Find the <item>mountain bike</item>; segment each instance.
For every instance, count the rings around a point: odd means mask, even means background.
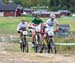
[[[35,34],[34,43],[34,49],[35,53],[40,53],[40,52],[42,45],[41,35],[40,31],[41,29],[41,25],[36,25],[35,28],[31,27],[28,28],[35,30]]]
[[[47,37],[48,49],[48,53],[52,52],[50,53],[56,53],[57,52],[56,47],[54,43],[54,39],[53,34],[55,32],[51,31],[48,31],[47,35],[46,39]]]
[[[22,39],[21,37],[22,42],[20,44],[20,48],[22,52],[27,52],[28,54],[29,46],[28,48],[28,43],[26,39],[27,33],[27,31],[21,31],[22,35]]]

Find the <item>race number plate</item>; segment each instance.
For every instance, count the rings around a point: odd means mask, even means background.
[[[27,31],[23,31],[23,35],[27,35]]]
[[[48,30],[48,35],[51,36],[55,35],[54,34],[53,32],[49,31]]]

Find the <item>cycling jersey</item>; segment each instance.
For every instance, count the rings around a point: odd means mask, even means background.
[[[47,25],[51,27],[52,27],[57,24],[58,24],[58,22],[55,18],[52,22],[51,19],[48,19],[47,21]]]
[[[36,24],[37,25],[38,25],[44,22],[43,21],[42,19],[36,20],[35,17],[32,21],[32,23]]]
[[[27,25],[26,21],[25,23],[20,23],[17,28],[17,31],[22,30],[22,31],[26,30]]]
[[[51,19],[48,19],[46,24],[47,28],[45,30],[46,34],[48,31],[52,31],[50,32],[54,33],[54,31],[53,26],[59,23],[58,22],[55,18],[52,22]],[[53,35],[54,35],[55,34],[53,34]]]

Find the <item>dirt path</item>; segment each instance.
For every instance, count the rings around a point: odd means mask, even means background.
[[[11,43],[11,45],[8,43],[0,43],[0,63],[75,63],[75,55],[67,54],[46,54],[48,53],[44,54],[40,54],[30,53],[32,54],[28,53],[27,55],[27,53],[15,52],[11,52],[5,51],[6,46],[7,47],[11,47],[10,46],[14,45],[14,43]]]

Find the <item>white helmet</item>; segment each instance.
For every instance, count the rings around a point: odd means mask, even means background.
[[[50,18],[56,18],[56,15],[54,14],[50,14]]]

